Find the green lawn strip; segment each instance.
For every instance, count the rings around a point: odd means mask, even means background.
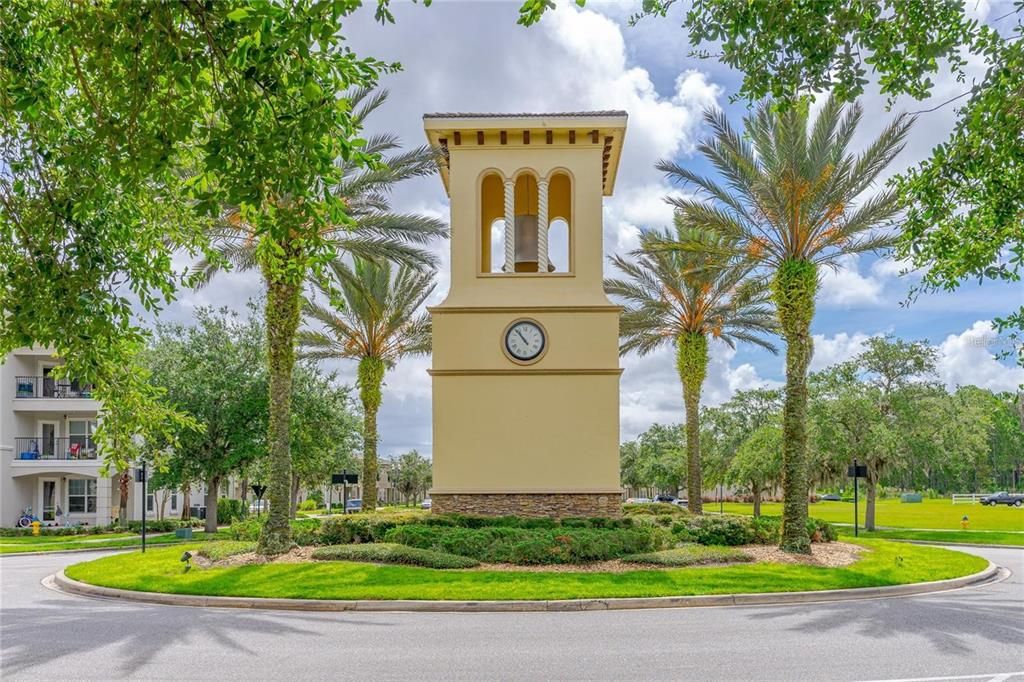
[[[877,500],[876,525],[885,527],[948,530],[960,530],[961,517],[968,516],[971,530],[1010,531],[1024,531],[1024,509],[1004,506],[954,505],[947,499],[927,499],[920,503],[903,503],[896,499]],[[823,501],[809,505],[809,516],[835,523],[853,523],[853,503]],[[725,513],[752,515],[752,505],[744,503],[723,503]],[[782,516],[782,505],[778,503],[763,503],[761,513],[766,516]],[[719,503],[706,503],[705,512],[719,512]],[[863,526],[865,506],[862,498],[859,508],[859,519]]]
[[[982,531],[904,530],[878,530],[871,532],[860,529],[860,537],[897,540],[908,540],[925,541],[941,543],[959,543],[993,545],[1024,546],[1024,534],[1011,532]],[[853,537],[853,527],[839,526],[837,530],[844,540]]]
[[[55,535],[26,536],[0,537],[0,545],[8,545],[19,544],[30,545],[54,543],[61,544],[72,542],[99,542],[118,539],[140,537],[138,533],[125,532],[121,533],[99,534],[65,535],[61,536]]]
[[[141,537],[136,535],[97,542],[73,541],[58,543],[53,542],[34,544],[10,544],[0,543],[0,555],[7,554],[45,552],[57,551],[120,548],[141,546]],[[227,534],[221,531],[208,539],[203,532],[194,532],[193,540],[185,540],[178,538],[172,533],[164,534],[147,538],[147,547],[152,545],[179,544],[203,540],[227,539]],[[98,536],[86,536],[95,540]],[[12,538],[3,538],[7,540]]]
[[[733,566],[631,571],[622,573],[458,571],[340,562],[253,565],[227,568],[195,569],[185,573],[180,562],[181,548],[155,550],[151,552],[116,555],[70,566],[65,571],[70,578],[96,585],[133,590],[170,593],[279,598],[342,599],[491,600],[638,597],[816,590],[892,585],[954,578],[984,570],[987,560],[951,550],[882,541],[857,541],[869,549],[861,560],[846,568],[823,568],[784,564],[746,564]]]

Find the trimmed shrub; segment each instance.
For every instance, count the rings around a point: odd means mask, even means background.
[[[703,515],[690,517],[680,521],[673,525],[672,530],[673,535],[680,541],[708,545],[717,545],[732,546],[752,543],[755,536],[750,519],[736,516],[715,516]]]
[[[297,509],[301,511],[312,511],[318,509],[318,504],[316,500],[312,499],[307,499],[302,502],[298,504]]]
[[[247,505],[242,500],[225,498],[219,498],[217,502],[217,521],[218,525],[227,525],[246,518],[248,511]]]
[[[216,561],[236,555],[255,551],[256,547],[256,542],[234,541],[214,541],[205,543],[195,553],[212,561]]]
[[[754,560],[751,556],[741,551],[722,546],[707,546],[695,544],[687,544],[676,548],[649,553],[635,554],[623,557],[623,561],[629,563],[650,564],[669,567],[681,567],[705,564],[748,562]]]
[[[320,523],[319,519],[299,519],[290,521],[294,541],[301,546],[308,546],[318,544]],[[266,518],[251,518],[232,524],[226,531],[232,540],[255,542],[259,539],[260,532]]]
[[[838,533],[833,525],[827,522],[819,519],[809,518],[807,523],[808,533],[813,542],[832,542],[838,540]]]
[[[327,545],[338,545],[342,544],[383,542],[386,533],[393,528],[405,524],[421,522],[423,517],[419,514],[408,514],[390,513],[388,514],[349,514],[329,517],[323,520],[320,527],[318,544]]]
[[[630,554],[660,549],[666,545],[669,539],[663,530],[652,527],[605,529],[564,527],[556,528],[522,528],[502,526],[475,528],[452,527],[424,524],[399,526],[387,532],[385,539],[389,542],[465,556],[491,563],[538,564],[579,563],[617,558]]]
[[[631,515],[662,515],[666,514],[675,515],[688,515],[689,513],[687,509],[678,505],[667,503],[630,503],[622,505],[623,513],[628,516]]]
[[[390,543],[369,543],[353,545],[337,545],[318,548],[312,553],[312,558],[318,560],[351,561],[410,565],[438,569],[454,569],[471,568],[479,565],[479,562],[471,558],[447,553]]]

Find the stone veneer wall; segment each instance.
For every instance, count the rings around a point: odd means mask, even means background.
[[[492,516],[550,517],[554,518],[573,517],[621,517],[621,496],[613,493],[490,493],[486,494],[431,494],[432,513],[455,513]]]

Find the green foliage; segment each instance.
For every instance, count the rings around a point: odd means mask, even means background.
[[[238,206],[259,237],[261,260],[274,277],[293,282],[333,254],[319,231],[324,222],[346,223],[346,199],[329,191],[339,176],[336,159],[371,166],[345,93],[353,86],[373,86],[379,74],[394,68],[374,59],[360,59],[346,45],[338,23],[361,3],[352,0],[302,1],[285,6],[273,3],[141,3],[85,4],[13,2],[0,6],[0,83],[0,135],[5,141],[0,159],[3,218],[0,222],[0,265],[5,285],[0,292],[0,356],[23,344],[55,348],[73,377],[93,384],[106,413],[98,437],[115,466],[128,451],[125,442],[137,432],[169,438],[189,423],[167,409],[131,361],[145,336],[136,321],[135,304],[152,313],[192,279],[177,270],[172,255],[208,252],[206,228],[223,203]],[[294,237],[302,243],[301,253],[291,256]]]
[[[317,548],[312,554],[312,558],[317,560],[352,561],[392,564],[402,564],[437,569],[462,569],[477,567],[480,563],[473,559],[453,554],[389,543],[373,543],[375,544],[340,545]]]
[[[406,500],[418,501],[420,494],[424,496],[432,481],[432,468],[431,461],[419,454],[415,449],[399,456],[391,470],[391,477],[399,491]]]
[[[777,424],[767,423],[754,430],[748,438],[739,446],[726,474],[726,481],[748,488],[755,499],[756,513],[759,513],[759,505],[760,495],[774,487],[780,481],[782,466],[782,430]]]
[[[218,525],[232,524],[233,522],[244,520],[248,514],[248,508],[245,502],[239,499],[223,498],[218,499],[217,514],[217,521]]]
[[[1024,115],[1017,103],[1024,97],[1024,46],[1019,19],[1015,38],[997,42],[988,53],[989,68],[982,82],[971,89],[972,97],[959,113],[959,119],[950,139],[934,147],[930,157],[894,180],[908,207],[896,255],[924,273],[920,284],[912,289],[912,298],[922,291],[953,290],[969,279],[1019,282],[1024,261],[1024,135]],[[1000,330],[1015,330],[1015,340],[1024,328],[1024,305],[995,322]]]
[[[780,518],[764,516],[755,518],[742,516],[724,515],[692,516],[673,524],[672,533],[679,541],[696,543],[704,545],[717,545],[732,546],[748,544],[774,544],[781,541],[783,523]],[[836,539],[836,531],[831,525],[824,521],[808,518],[803,529],[806,542],[811,543],[817,531],[819,535],[816,541],[831,541]]]
[[[684,516],[690,514],[686,509],[678,505],[666,503],[649,503],[639,504],[627,503],[622,506],[623,513],[628,517],[633,516],[651,515],[662,516]]]
[[[299,511],[311,511],[316,510],[319,506],[316,500],[312,499],[307,499],[299,503],[298,507],[297,507]]]
[[[617,529],[586,529],[578,528],[536,529],[501,526],[478,528],[464,528],[433,525],[412,524],[397,527],[386,533],[386,541],[422,548],[462,555],[490,563],[545,564],[580,563],[618,558],[630,554],[660,549],[666,540],[661,530],[651,527],[640,527]]]
[[[687,544],[679,547],[655,552],[629,555],[621,559],[627,563],[648,564],[666,567],[681,567],[706,564],[719,564],[749,562],[754,560],[751,556],[741,551],[725,547],[707,546],[695,544]]]
[[[318,544],[329,545],[382,542],[389,530],[405,524],[422,522],[422,514],[385,514],[361,513],[333,516],[323,519],[319,534]]]
[[[256,546],[255,542],[231,541],[217,541],[205,543],[196,550],[196,554],[204,557],[212,561],[219,561],[236,555],[248,553],[255,551]]]
[[[950,71],[963,78],[967,60],[960,50],[965,46],[969,52],[982,52],[991,41],[991,31],[966,15],[964,3],[946,0],[863,2],[851,0],[806,3],[757,1],[705,0],[687,7],[682,24],[687,33],[686,44],[694,46],[696,56],[715,59],[745,74],[737,97],[753,101],[769,96],[790,101],[807,94],[831,92],[849,102],[863,93],[869,66],[877,76],[881,92],[892,97],[905,93],[922,100],[933,88],[932,76]],[[555,8],[550,0],[527,0],[521,5],[519,23],[529,25],[538,21],[546,10]],[[633,23],[648,15],[664,17],[677,0],[645,0]],[[705,45],[714,49],[697,49]]]
[[[290,521],[290,536],[298,546],[308,546],[318,544],[319,540],[320,519],[298,519]],[[266,521],[266,517],[258,518],[251,517],[243,521],[233,523],[227,531],[228,536],[233,540],[256,542],[259,538]]]

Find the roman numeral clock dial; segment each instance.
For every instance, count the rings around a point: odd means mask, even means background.
[[[504,348],[510,359],[520,363],[528,363],[537,361],[546,349],[546,337],[543,328],[536,322],[529,320],[520,320],[511,324],[506,330],[504,337]]]

